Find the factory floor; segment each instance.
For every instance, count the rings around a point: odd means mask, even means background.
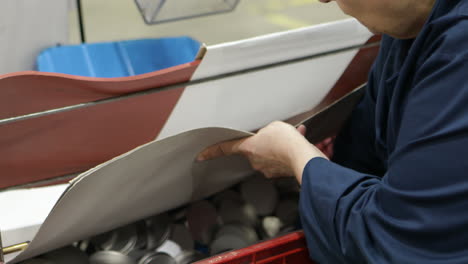
[[[215,44],[247,38],[270,33],[288,30],[316,24],[329,22],[347,18],[341,11],[335,2],[324,4],[316,0],[241,0],[237,7],[233,12],[153,25],[146,25],[143,20],[134,0],[82,0],[82,5],[86,42],[114,41],[128,39],[153,38],[171,36],[178,36],[187,35],[207,44]],[[76,9],[72,8],[70,15],[70,38],[72,43],[80,43],[80,37]],[[182,5],[184,1],[179,1]]]

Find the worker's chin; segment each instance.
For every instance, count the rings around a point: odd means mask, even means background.
[[[382,32],[373,27],[367,26],[365,25],[368,30],[373,34],[377,35],[382,34]]]
[[[370,32],[374,34],[374,35],[378,35],[383,33],[379,31],[374,29],[368,28]]]
[[[365,23],[367,22],[360,19],[356,18],[359,22],[363,25],[372,33],[376,35],[384,33],[382,31],[377,29],[376,27],[372,26],[371,26],[367,23]]]
[[[388,35],[394,38],[401,39],[411,39],[415,37],[416,37],[417,33],[396,30],[379,30],[374,27],[365,26],[372,34],[378,35],[383,34]]]

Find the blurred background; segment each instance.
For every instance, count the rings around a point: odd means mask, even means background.
[[[86,43],[117,41],[122,40],[176,36],[189,36],[208,45],[237,40],[275,32],[293,29],[316,24],[334,21],[347,18],[334,2],[327,4],[321,3],[317,0],[241,0],[233,12],[224,13],[151,25],[146,24],[134,0],[80,0],[83,31]],[[78,9],[79,2],[75,0],[2,0],[0,4],[0,68],[0,74],[18,71],[33,70],[36,57],[42,49],[57,45],[77,44],[81,43]],[[173,4],[182,6],[197,0],[167,0]]]
[[[188,35],[207,44],[214,44],[247,38],[269,33],[297,28],[347,18],[334,2],[325,5],[317,0],[241,0],[235,10],[232,12],[152,25],[146,25],[136,5],[134,0],[82,0],[84,24],[87,40],[91,42],[141,38]],[[76,11],[76,2],[72,2],[70,13],[70,39],[74,42],[78,42],[79,38]],[[197,0],[173,0],[182,6],[187,1],[191,2]]]

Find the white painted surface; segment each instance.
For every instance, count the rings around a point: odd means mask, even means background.
[[[219,126],[250,131],[257,129],[275,120],[283,120],[312,109],[322,100],[337,81],[358,51],[357,49],[304,61],[240,75],[197,85],[190,86],[186,88],[158,137],[160,139],[192,129],[210,126]],[[192,80],[292,59],[356,45],[363,44],[371,37],[371,33],[354,19],[341,21],[234,42],[209,47],[205,56],[194,74]]]
[[[372,35],[368,30],[355,19],[347,19],[334,22],[321,24],[313,26],[256,37],[248,39],[220,44],[207,47],[207,51],[200,65],[194,74],[192,80],[236,71],[302,57],[362,44],[366,42]]]
[[[27,189],[15,190],[0,192],[0,201],[2,213],[0,219],[0,226],[3,246],[8,246],[32,240],[49,213],[69,184],[62,184],[53,186]],[[18,254],[10,254],[5,256],[7,262]]]
[[[0,74],[18,71],[33,70],[35,67],[35,60],[40,51],[44,49],[59,44],[66,44],[68,36],[68,7],[69,1],[59,0],[2,0],[0,4]]]
[[[295,64],[229,78],[198,85],[194,85],[186,88],[158,137],[160,139],[185,131],[192,129],[210,126],[219,126],[250,131],[255,130],[275,120],[283,120],[312,109],[324,98],[330,89],[341,75],[357,51],[352,51],[334,55]]]

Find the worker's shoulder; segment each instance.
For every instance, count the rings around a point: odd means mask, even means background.
[[[432,14],[428,21],[430,25],[436,25],[444,27],[450,27],[454,25],[454,22],[463,21],[461,22],[468,20],[468,0],[449,0],[451,1],[443,0],[438,0],[435,6]]]
[[[466,18],[468,17],[468,0],[460,0],[455,6],[455,12],[460,16]]]
[[[461,55],[465,56],[468,52],[468,0],[455,0],[451,4],[451,6],[446,6],[450,4],[445,4],[445,6],[440,7],[439,13],[435,15],[427,25],[427,29],[424,35],[426,43],[430,43],[431,53],[434,52],[444,54]]]
[[[437,1],[434,7],[433,14],[434,17],[459,16],[468,16],[468,0],[437,0]]]

